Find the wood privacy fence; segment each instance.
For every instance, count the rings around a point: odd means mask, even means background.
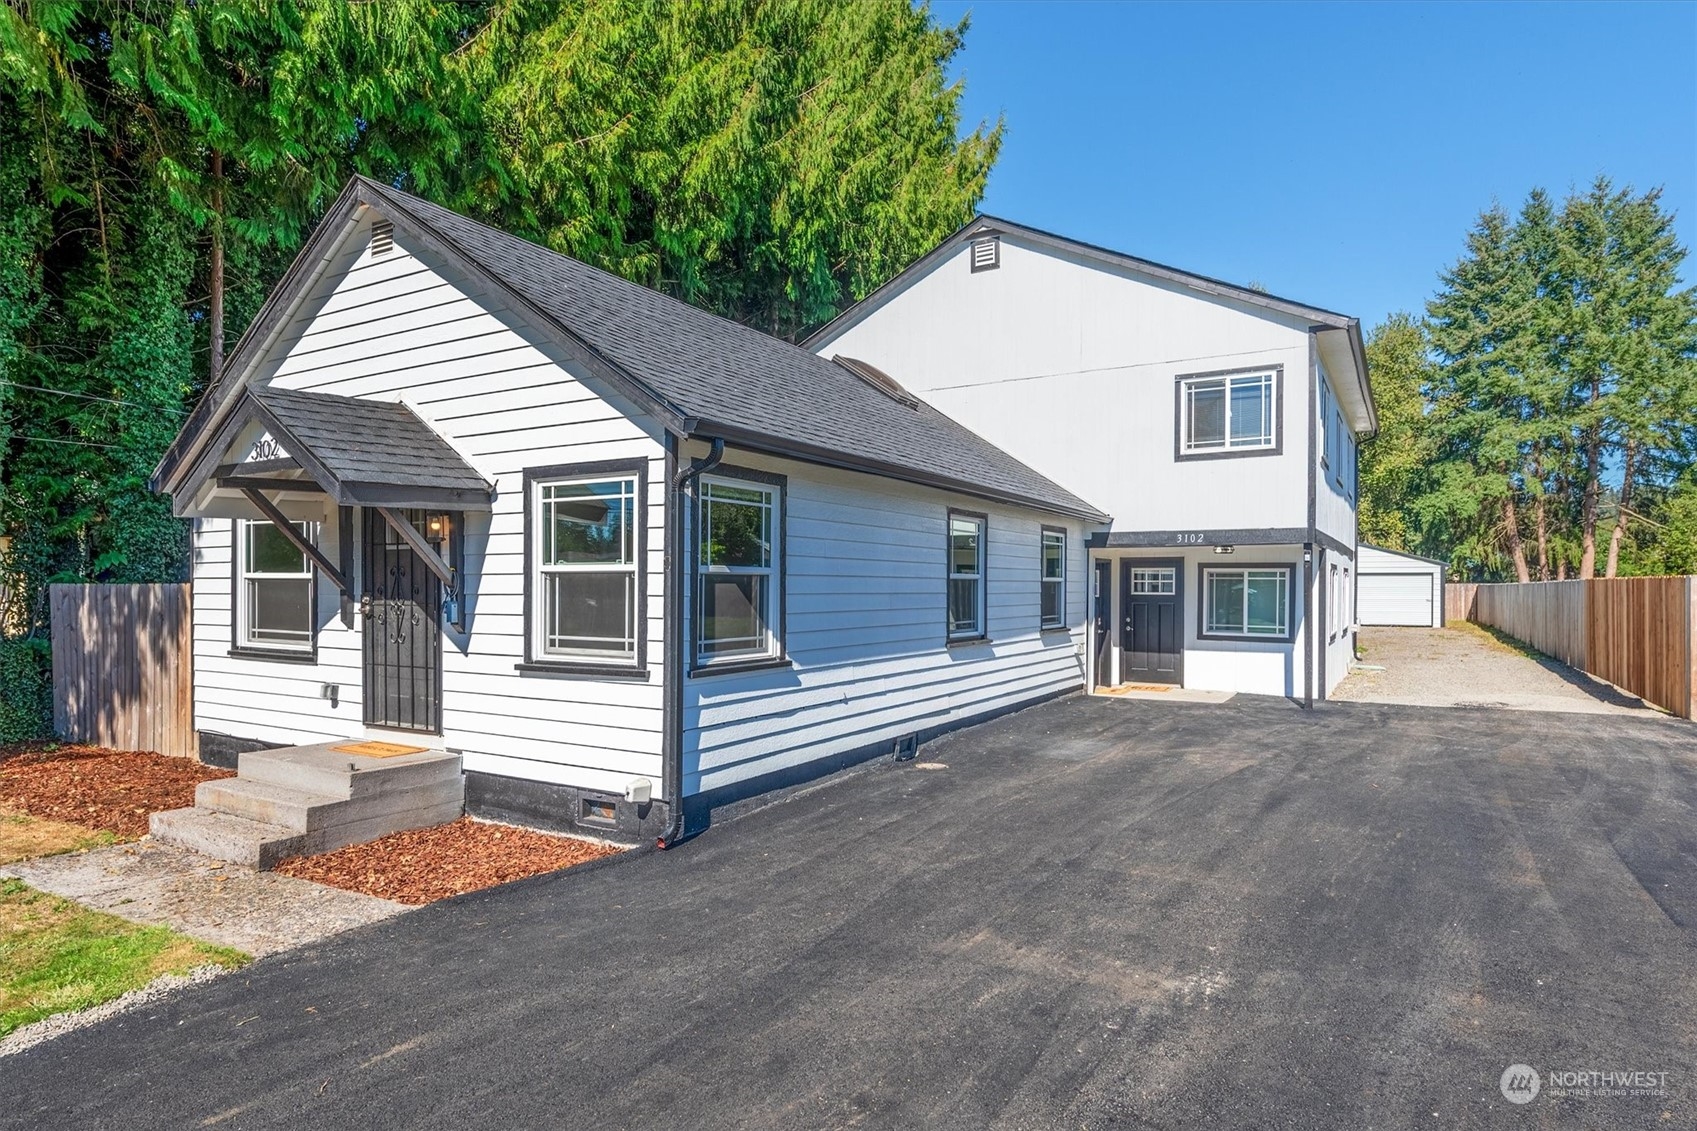
[[[190,588],[187,584],[139,585],[58,585],[50,586],[50,602],[55,731],[65,740],[128,750],[149,750],[170,755],[193,756],[198,752],[193,724]]]
[[[1675,714],[1692,719],[1697,708],[1697,651],[1697,606],[1693,600],[1697,577],[1674,576],[1477,585],[1453,583],[1447,587],[1455,603],[1446,600],[1446,611],[1495,628],[1571,666],[1590,673]]]

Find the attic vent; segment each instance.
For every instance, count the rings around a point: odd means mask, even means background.
[[[390,252],[393,247],[393,227],[392,222],[385,220],[379,220],[373,223],[370,245],[371,255],[381,255]]]
[[[1000,237],[992,235],[975,238],[971,244],[971,271],[976,272],[997,269],[999,264]]]
[[[868,385],[908,408],[918,408],[919,401],[886,373],[864,361],[835,354],[832,359],[834,363],[849,371]]]

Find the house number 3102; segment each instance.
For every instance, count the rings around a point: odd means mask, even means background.
[[[1202,544],[1205,539],[1205,535],[1201,533],[1182,533],[1177,536],[1177,544]]]

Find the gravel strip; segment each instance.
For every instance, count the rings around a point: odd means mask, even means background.
[[[210,964],[194,968],[184,974],[167,974],[107,1002],[78,1011],[55,1014],[24,1026],[0,1039],[0,1057],[9,1056],[76,1030],[157,1001],[183,987],[206,983],[230,971],[216,965]]]

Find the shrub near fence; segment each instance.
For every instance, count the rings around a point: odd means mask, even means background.
[[[1692,597],[1697,578],[1678,576],[1497,584],[1451,583],[1446,603],[1451,619],[1466,618],[1499,630],[1552,657],[1613,684],[1675,714],[1691,719],[1697,706],[1694,690],[1697,630]]]
[[[124,749],[192,756],[198,752],[193,723],[190,588],[186,583],[147,585],[52,585],[50,591],[55,732],[67,740]]]

